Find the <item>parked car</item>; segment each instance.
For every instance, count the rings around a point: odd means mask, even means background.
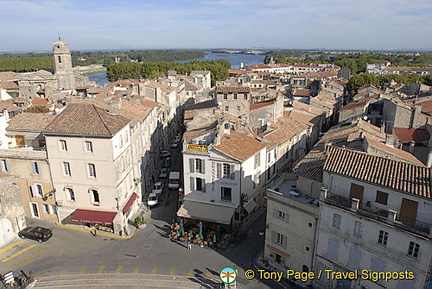
[[[156,195],[161,195],[163,191],[163,183],[161,182],[156,182],[153,187],[152,192],[153,193],[158,194]]]
[[[165,150],[164,150],[162,151],[161,152],[160,157],[162,158],[169,157],[171,155],[170,152],[169,152]]]
[[[168,172],[167,168],[162,168],[159,174],[159,178],[167,178],[168,176]]]
[[[47,228],[41,227],[37,226],[39,227],[28,227],[22,230],[18,233],[18,236],[23,239],[27,239],[26,238],[35,240],[41,243],[46,241],[52,237],[52,230]]]
[[[169,157],[165,159],[163,165],[163,167],[167,168],[171,166],[171,162]]]
[[[150,193],[148,199],[148,206],[151,207],[156,206],[158,203],[159,198],[158,194],[152,193]]]

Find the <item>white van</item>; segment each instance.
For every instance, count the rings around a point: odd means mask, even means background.
[[[180,172],[170,172],[168,182],[168,188],[171,189],[176,189],[180,187]]]

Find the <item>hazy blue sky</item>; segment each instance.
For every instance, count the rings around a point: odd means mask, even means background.
[[[32,51],[51,50],[52,43],[56,41],[60,32],[63,41],[68,42],[71,50],[103,49],[156,48],[316,48],[339,49],[432,49],[432,0],[426,0],[238,0],[203,0],[199,1],[183,0],[161,0],[157,1],[135,0],[117,1],[107,0],[0,0],[0,51]]]

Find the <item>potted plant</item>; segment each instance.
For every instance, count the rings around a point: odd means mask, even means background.
[[[146,227],[147,222],[142,219],[141,216],[138,216],[134,219],[136,227],[140,229],[142,229]]]

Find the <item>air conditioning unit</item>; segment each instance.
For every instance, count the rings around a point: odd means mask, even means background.
[[[57,202],[56,200],[56,204],[58,207],[62,207],[64,205],[64,201],[62,200],[58,200]]]

